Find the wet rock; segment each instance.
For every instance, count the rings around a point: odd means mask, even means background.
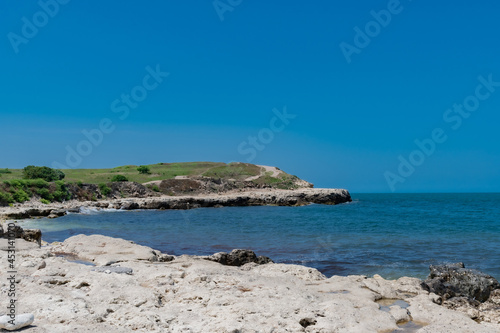
[[[63,209],[56,209],[51,211],[50,215],[56,215],[58,217],[65,216],[67,213],[67,211]]]
[[[22,238],[27,241],[32,242],[34,242],[41,246],[42,234],[41,230],[39,229],[24,229],[22,234]]]
[[[217,262],[223,265],[232,266],[241,266],[248,263],[255,263],[260,265],[274,262],[270,258],[263,256],[257,256],[254,252],[250,250],[238,249],[233,249],[230,253],[222,252],[216,253],[204,259]]]
[[[430,274],[427,280],[422,283],[422,287],[427,290],[443,297],[444,301],[453,297],[466,297],[472,300],[476,300],[480,302],[485,302],[489,297],[492,291],[500,288],[499,282],[491,276],[475,270],[470,269],[466,269],[463,263],[454,264],[430,266]]]
[[[10,229],[14,236],[14,238],[19,238],[23,239],[27,241],[36,243],[40,246],[41,246],[41,242],[42,234],[40,229],[24,229],[18,225],[17,224],[12,228]],[[2,227],[0,223],[0,228],[2,228],[0,234],[0,238],[6,238],[8,237],[7,230],[7,225],[6,225]]]

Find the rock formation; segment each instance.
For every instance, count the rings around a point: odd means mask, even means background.
[[[252,262],[239,266],[225,266],[201,257],[184,255],[173,257],[129,241],[96,235],[89,236],[77,235],[63,242],[41,247],[34,243],[18,239],[18,279],[17,287],[20,312],[29,312],[35,315],[35,326],[29,327],[29,332],[146,332],[272,332],[340,332],[344,333],[400,331],[406,327],[417,327],[419,333],[442,333],[446,332],[475,333],[500,333],[500,320],[489,317],[489,323],[478,317],[475,322],[469,314],[438,305],[440,296],[422,289],[420,279],[402,278],[392,281],[376,276],[370,278],[363,276],[335,276],[328,278],[315,269],[303,266],[271,263],[260,265]],[[99,266],[85,265],[60,257],[64,253],[72,253]],[[490,293],[491,304],[500,304],[500,295],[497,288]],[[0,290],[5,290],[7,277],[3,268],[0,272]],[[237,252],[236,258],[254,258],[250,252]],[[6,253],[0,245],[0,263],[6,261]]]

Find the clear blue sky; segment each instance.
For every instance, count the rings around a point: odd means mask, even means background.
[[[46,5],[47,15],[36,1],[25,2],[9,0],[0,3],[0,63],[1,167],[20,168],[30,164],[51,166],[55,161],[67,166],[67,148],[86,150],[84,131],[98,129],[103,118],[114,131],[95,136],[91,153],[71,162],[81,168],[110,167],[128,164],[187,161],[241,161],[276,166],[314,183],[318,187],[343,187],[355,192],[373,192],[500,191],[500,86],[478,87],[481,100],[475,96],[480,76],[500,83],[498,2],[403,0],[398,5],[393,1],[278,1],[220,0],[217,11],[212,1],[65,1],[57,7]],[[432,131],[440,127],[447,139],[425,155],[413,154],[414,170],[410,172],[400,165],[399,156],[407,160],[417,147],[414,141],[432,138]],[[358,37],[357,51],[345,58],[341,46],[355,48],[356,27],[372,36]],[[463,116],[449,109],[465,100],[474,111]],[[141,101],[129,107],[119,99],[133,91]],[[145,76],[157,66],[168,75],[157,79]],[[285,106],[290,117],[284,120],[276,118],[276,111],[282,114]],[[381,12],[378,24],[370,11]],[[144,77],[150,91],[142,87]]]

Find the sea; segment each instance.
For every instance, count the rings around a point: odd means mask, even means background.
[[[500,193],[466,193],[420,194],[351,194],[353,202],[334,206],[313,204],[299,207],[287,207],[267,206],[244,207],[202,208],[188,210],[132,211],[83,209],[80,214],[74,213],[55,219],[46,218],[20,221],[20,225],[26,228],[38,228],[42,230],[44,240],[48,242],[60,241],[77,234],[99,234],[126,239],[174,255],[206,255],[234,249],[251,249],[258,255],[264,255],[279,263],[298,264],[316,268],[327,276],[338,275],[371,275],[378,274],[387,279],[394,279],[404,276],[424,278],[429,274],[429,265],[463,262],[467,268],[476,269],[500,279]]]

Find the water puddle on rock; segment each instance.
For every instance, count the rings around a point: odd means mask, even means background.
[[[69,253],[56,253],[55,256],[57,257],[61,257],[67,260],[67,261],[79,264],[90,266],[95,266],[95,264],[89,261],[83,260],[77,256],[73,254]]]
[[[390,312],[390,306],[398,306],[406,310],[410,305],[406,301],[399,299],[393,299],[383,298],[376,301],[380,306],[380,311]],[[398,323],[398,329],[392,331],[387,333],[414,333],[418,331],[418,330],[426,325],[425,323],[420,323],[411,320],[407,322]]]
[[[387,312],[390,312],[390,307],[395,305],[405,309],[409,307],[409,303],[405,302],[404,300],[396,299],[383,298],[381,299],[376,301],[380,306],[380,310]]]
[[[425,324],[421,324],[411,321],[406,323],[400,324],[398,324],[399,328],[398,329],[391,332],[389,333],[413,333],[418,332],[419,329],[425,326]]]

